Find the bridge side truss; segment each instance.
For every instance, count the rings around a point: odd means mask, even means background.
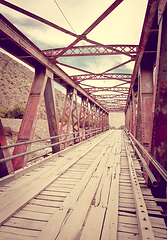
[[[150,1],[151,4],[148,7],[144,25],[139,46],[139,53],[132,76],[132,80],[126,106],[125,117],[125,126],[155,159],[167,170],[167,163],[166,159],[167,153],[167,80],[167,6],[167,0],[162,0],[160,1]],[[151,164],[147,156],[143,155],[146,162],[153,172],[159,183],[158,187],[153,189],[154,195],[158,197],[166,198],[166,183],[165,181]],[[144,176],[149,185],[149,179],[144,169]]]

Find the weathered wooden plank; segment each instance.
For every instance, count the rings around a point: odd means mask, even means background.
[[[112,176],[113,169],[111,168],[105,168],[103,176],[97,191],[94,197],[94,205],[97,206],[101,206],[107,208],[109,195],[110,191]]]
[[[53,168],[49,167],[45,169],[42,168],[39,172],[39,169],[38,172],[34,173],[35,175],[29,177],[21,176],[23,177],[19,178],[19,182],[18,179],[14,181],[3,187],[4,189],[4,187],[8,188],[8,190],[9,191],[7,191],[2,195],[0,199],[1,203],[1,205],[2,207],[4,202],[5,204],[7,200],[8,201],[9,197],[11,199],[17,194],[21,194],[19,193],[32,182],[36,180],[38,178],[44,173],[50,170],[51,169]],[[10,187],[12,189],[10,190],[9,190]]]
[[[85,189],[83,193],[76,204],[74,209],[72,211],[67,221],[61,230],[60,234],[58,235],[57,240],[63,239],[64,240],[69,240],[76,239],[81,229],[86,216],[92,200],[95,192],[98,185],[99,179],[94,177],[92,177]],[[55,234],[54,232],[52,238],[49,237],[49,239],[55,239]],[[50,225],[49,223],[48,227]]]
[[[102,240],[110,239],[111,234],[112,235],[112,239],[115,240],[117,239],[118,218],[118,209],[119,191],[119,184],[120,166],[120,146],[119,141],[116,145],[117,149],[116,155],[113,164],[113,168],[111,186],[109,198],[108,205],[107,209],[104,223],[103,228],[101,239]]]
[[[39,194],[41,195],[54,196],[57,197],[55,196],[60,197],[64,197],[64,198],[69,194],[67,192],[57,191],[44,190],[44,191]]]
[[[118,219],[119,223],[121,223],[132,224],[137,225],[137,219],[136,215],[132,215],[131,213],[131,216],[128,216],[126,213],[125,216],[123,216],[119,215]]]
[[[120,240],[140,240],[139,237],[140,236],[133,233],[132,234],[124,232],[119,232],[118,230],[117,239]]]
[[[46,223],[46,221],[38,221],[30,219],[24,219],[12,217],[12,218],[7,221],[4,225],[5,226],[9,226],[14,227],[27,229],[32,230],[37,230],[39,231],[43,229]]]
[[[60,202],[56,201],[42,200],[38,199],[34,199],[29,203],[42,206],[46,206],[58,208],[61,206],[62,202],[58,201]]]
[[[0,236],[0,240],[24,240],[22,239],[27,240],[35,240],[36,238],[37,237],[32,237],[26,236],[22,237],[24,236],[16,235],[16,236],[12,233],[6,233],[2,232]]]
[[[99,206],[92,206],[86,221],[85,225],[81,234],[80,240],[85,240],[87,239],[96,240],[100,239],[100,236],[102,228],[104,218],[105,214],[106,208]]]
[[[72,189],[74,188],[70,186],[70,188],[68,185],[68,187],[64,185],[60,185],[54,186],[56,185],[53,186],[51,185],[47,187],[46,186],[45,191],[50,191],[55,192],[53,191],[57,192],[58,191],[59,192],[70,193],[71,189]]]
[[[43,221],[49,221],[50,217],[51,219],[52,214],[46,213],[42,213],[38,212],[26,211],[22,210],[20,211],[14,215],[14,217],[28,219],[37,220],[39,219]]]
[[[167,233],[166,229],[153,228],[153,230],[155,237],[158,237],[163,239],[167,239]]]
[[[23,239],[21,240],[25,239],[28,240],[26,239],[32,240],[30,239],[35,239],[39,233],[39,231],[33,230],[23,229],[12,227],[5,226],[1,226],[0,229],[0,236],[3,237],[8,237],[8,240],[12,238],[12,237],[16,239]]]
[[[133,194],[132,193],[120,192],[119,193],[120,198],[122,198],[133,199]]]
[[[29,211],[42,213],[46,213],[50,214],[48,213],[53,213],[55,212],[57,208],[53,207],[42,206],[38,205],[28,204],[23,208],[24,210],[25,211]]]
[[[154,217],[150,217],[150,219],[152,226],[158,228],[162,229],[166,229],[166,226],[163,218]]]
[[[49,222],[49,226],[47,223],[45,226],[42,230],[38,235],[36,239],[37,240],[50,240],[55,239],[57,235],[58,235],[61,228],[63,224],[68,217],[68,216],[70,213],[71,212],[67,210],[69,209],[57,209],[55,213],[56,214],[53,214]]]
[[[52,196],[48,195],[50,196],[41,194],[39,195],[34,199],[44,200],[48,200],[52,201],[63,202],[65,199],[65,197],[57,196]]]
[[[79,172],[71,173],[67,171],[66,173],[66,177],[65,178],[62,174],[61,179],[70,179],[74,181],[76,180],[80,180],[82,175],[84,174],[79,173],[81,172],[77,173]]]
[[[138,225],[136,224],[137,225],[133,224],[132,224],[125,222],[127,223],[121,223],[123,222],[120,223],[119,221],[118,228],[117,230],[121,232],[124,232],[132,234],[138,235],[139,231],[138,233]]]
[[[81,181],[79,182],[78,183],[71,192],[65,201],[62,206],[62,208],[72,208],[74,207],[76,202],[78,198],[78,196],[80,196],[84,190],[86,185],[89,181],[93,175],[93,173],[96,171],[96,178],[97,177],[100,175],[102,175],[103,170],[104,170],[107,159],[105,155],[106,150],[108,147],[107,143],[103,149],[102,149],[100,154],[97,157],[89,168],[85,173],[83,176]],[[97,165],[100,170],[100,173],[99,170],[97,171]],[[107,142],[110,143],[110,141]]]

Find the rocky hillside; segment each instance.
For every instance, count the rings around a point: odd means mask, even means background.
[[[11,58],[7,55],[0,52],[0,109],[13,109],[14,106],[18,103],[22,105],[22,106],[26,106],[26,105],[34,76],[34,72],[32,71],[28,68],[16,61]],[[55,88],[56,105],[57,103],[58,111],[58,115],[60,116],[63,105],[65,99],[65,95],[60,91],[56,89]],[[41,109],[39,118],[42,119],[46,119],[46,113],[44,99],[41,106]]]
[[[17,61],[14,60],[7,55],[0,52],[0,110],[5,109],[13,109],[16,104],[20,104],[25,107],[28,99],[29,94],[34,77],[34,72]],[[7,144],[15,143],[17,138],[20,126],[22,119],[15,119],[3,118],[1,119],[4,130],[6,136]],[[36,128],[35,133],[34,139],[41,139],[49,137],[49,133],[46,113],[44,99],[43,100],[41,106]],[[65,95],[59,90],[55,89],[56,105],[57,105],[58,115],[60,118],[62,111],[64,105]],[[52,148],[48,148],[42,150],[37,153],[31,154],[29,157],[30,159],[49,152]],[[48,145],[48,141],[43,141],[38,143],[32,144],[31,149],[35,149],[45,146],[43,145]],[[10,154],[13,152],[13,148],[9,148]]]

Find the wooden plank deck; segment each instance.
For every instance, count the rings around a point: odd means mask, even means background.
[[[14,240],[18,239],[27,240],[50,240],[54,239],[59,240],[106,240],[113,239],[123,240],[130,239],[154,239],[158,240],[167,239],[166,227],[161,214],[162,210],[156,203],[150,191],[144,182],[138,161],[135,156],[132,148],[122,132],[123,131],[109,131],[92,138],[82,143],[47,158],[42,163],[38,163],[28,168],[21,170],[14,174],[5,178],[0,181],[0,240]]]

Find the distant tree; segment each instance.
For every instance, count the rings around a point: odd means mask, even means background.
[[[109,124],[109,129],[112,130],[116,130],[116,127],[112,126],[112,128]]]
[[[121,125],[118,129],[119,130],[123,130],[125,127],[125,125]]]

